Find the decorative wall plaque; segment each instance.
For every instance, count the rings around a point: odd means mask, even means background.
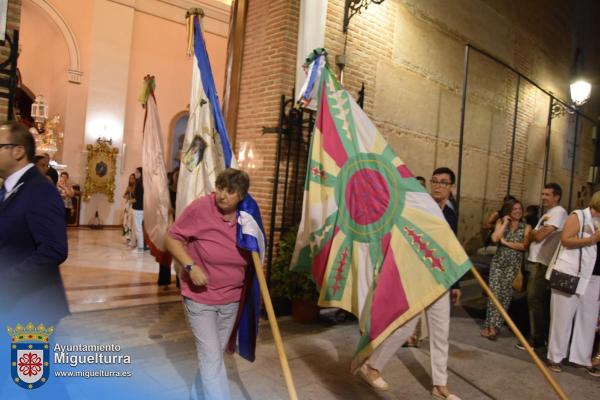
[[[95,145],[87,145],[87,153],[86,175],[84,187],[84,200],[89,201],[93,193],[105,193],[108,197],[108,202],[114,202],[115,181],[116,167],[116,158],[118,153],[118,149],[110,146],[108,141],[99,139]]]

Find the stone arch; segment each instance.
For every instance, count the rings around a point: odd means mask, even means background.
[[[47,0],[29,0],[34,4],[41,8],[57,26],[63,35],[68,49],[69,55],[68,81],[74,83],[81,83],[81,77],[82,73],[80,67],[80,50],[75,36],[66,20],[56,8]]]

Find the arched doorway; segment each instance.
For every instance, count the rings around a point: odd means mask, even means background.
[[[185,110],[177,113],[171,120],[169,128],[169,136],[167,154],[168,154],[167,167],[171,171],[178,167],[179,167],[181,151],[189,117],[189,110]]]

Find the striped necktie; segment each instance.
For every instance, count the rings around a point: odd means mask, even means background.
[[[7,191],[4,185],[4,183],[1,188],[0,186],[0,202],[3,202]]]

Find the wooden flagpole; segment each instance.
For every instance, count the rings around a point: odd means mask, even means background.
[[[538,368],[544,377],[561,400],[568,400],[568,398],[565,394],[548,369],[539,358],[510,317],[504,308],[474,266],[472,267],[471,272],[506,322],[509,327],[523,346]]]
[[[268,317],[269,322],[278,354],[286,384],[290,400],[296,400],[298,399],[285,351],[271,300],[266,281],[261,260],[257,252],[252,252],[252,256],[261,292]]]

